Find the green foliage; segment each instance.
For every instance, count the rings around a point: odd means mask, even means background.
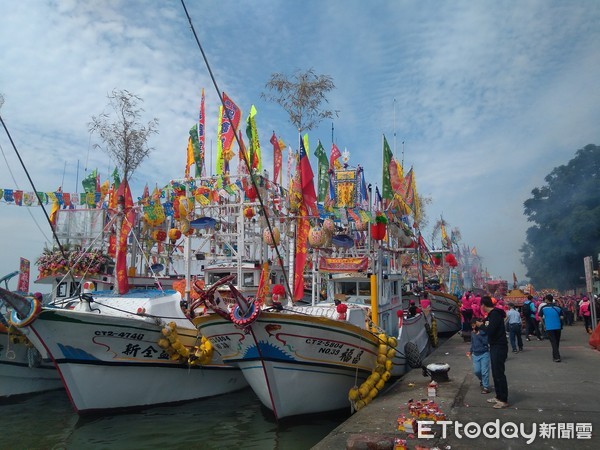
[[[527,269],[527,275],[535,286],[540,288],[571,289],[584,283],[583,257],[598,254],[600,249],[600,147],[591,144],[576,152],[576,156],[566,165],[557,167],[545,177],[546,185],[532,190],[533,197],[524,202],[524,213],[534,225],[527,230],[526,241],[521,248],[522,260]]]

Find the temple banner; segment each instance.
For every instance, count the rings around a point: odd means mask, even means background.
[[[319,270],[323,272],[363,272],[368,270],[368,258],[366,257],[330,258],[321,258],[319,262]]]

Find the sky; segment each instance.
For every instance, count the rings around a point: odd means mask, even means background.
[[[406,170],[413,167],[418,194],[432,199],[426,210],[430,225],[422,232],[430,244],[440,247],[439,236],[431,242],[432,225],[442,217],[449,229],[459,229],[464,246],[475,247],[483,265],[494,278],[525,280],[526,274],[519,251],[529,225],[522,205],[555,167],[566,164],[587,144],[600,144],[600,27],[600,2],[593,0],[454,1],[268,0],[186,0],[186,5],[217,84],[242,110],[244,120],[253,103],[266,167],[273,165],[269,139],[273,131],[292,146],[298,135],[281,106],[260,98],[272,73],[291,74],[309,69],[332,78],[335,85],[324,106],[339,113],[335,120],[326,120],[309,132],[311,162],[316,173],[314,150],[319,139],[329,154],[333,137],[337,146],[350,152],[350,164],[364,166],[367,182],[381,187],[383,134]],[[132,181],[133,194],[140,197],[144,184],[161,186],[184,175],[188,131],[197,119],[202,87],[206,93],[207,150],[216,149],[218,96],[179,0],[0,0],[0,93],[5,97],[0,112],[37,191],[82,192],[81,179],[97,168],[103,181],[115,166],[104,153],[93,147],[99,140],[87,130],[91,117],[109,111],[107,95],[115,89],[130,91],[143,99],[142,123],[158,118],[160,134],[149,137],[152,154],[137,170]],[[0,277],[18,268],[20,256],[33,262],[50,242],[51,233],[41,208],[18,207],[0,200]],[[4,130],[0,129],[0,188],[34,191]]]

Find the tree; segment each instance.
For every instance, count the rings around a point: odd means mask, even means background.
[[[143,102],[141,98],[126,90],[115,90],[108,94],[109,105],[114,112],[115,117],[113,122],[109,113],[103,113],[98,116],[92,116],[92,121],[88,124],[90,133],[97,133],[106,146],[105,149],[95,143],[94,148],[100,148],[112,158],[122,173],[124,180],[128,180],[138,167],[149,155],[153,149],[147,145],[148,137],[152,134],[157,134],[158,119],[154,118],[145,127],[139,122],[141,114],[144,110],[138,107],[138,103]]]
[[[337,117],[338,111],[321,109],[321,102],[329,103],[325,94],[335,88],[332,78],[326,75],[317,75],[312,68],[304,72],[296,71],[289,77],[281,73],[272,73],[270,80],[266,83],[266,87],[270,92],[260,94],[263,99],[277,103],[288,113],[290,121],[297,129],[299,133],[310,130],[316,126],[322,119]]]
[[[550,174],[545,177],[546,185],[532,190],[533,197],[524,202],[524,212],[530,222],[535,224],[526,231],[526,242],[521,246],[522,261],[527,269],[527,275],[535,286],[562,290],[574,288],[583,284],[584,271],[583,260],[585,256],[596,255],[600,250],[600,166],[600,147],[590,144],[576,152],[576,156],[568,164],[554,168]]]

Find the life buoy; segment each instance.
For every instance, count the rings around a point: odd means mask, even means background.
[[[33,298],[32,300],[33,304],[32,303],[29,313],[25,317],[21,319],[18,315],[16,310],[13,310],[10,317],[10,320],[13,325],[17,327],[23,327],[27,326],[33,322],[37,317],[41,311],[42,307],[41,303],[37,299]]]
[[[246,326],[250,324],[255,321],[259,314],[260,308],[257,301],[253,301],[245,315],[242,314],[241,310],[239,305],[236,305],[230,314],[231,319],[236,325],[241,326]]]

